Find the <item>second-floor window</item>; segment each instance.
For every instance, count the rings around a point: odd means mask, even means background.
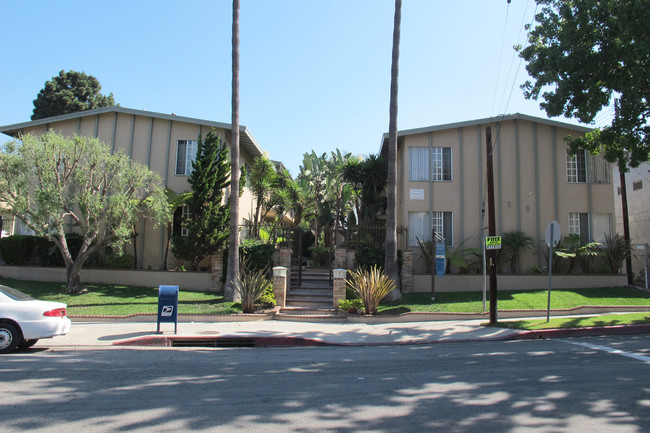
[[[603,183],[607,184],[610,182],[609,177],[609,173],[610,169],[609,164],[601,155],[591,155],[583,149],[579,149],[575,155],[571,155],[567,148],[566,155],[567,183]]]
[[[177,148],[176,175],[189,175],[192,170],[192,163],[196,158],[198,144],[198,140],[178,140]]]
[[[449,147],[435,147],[431,148],[425,147],[409,147],[409,181],[452,181],[452,149]]]

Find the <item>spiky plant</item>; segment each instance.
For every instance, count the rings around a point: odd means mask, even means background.
[[[242,260],[241,270],[236,278],[232,283],[235,289],[241,298],[242,313],[253,313],[255,310],[255,304],[264,294],[268,290],[272,290],[272,283],[266,278],[267,272],[267,268],[253,270],[249,269],[245,261],[246,260]]]
[[[612,236],[605,235],[606,246],[603,249],[603,254],[613,273],[618,273],[623,263],[631,253],[631,247],[630,242],[625,240],[624,237],[617,233]]]
[[[396,288],[395,282],[383,273],[382,269],[375,265],[369,270],[360,269],[350,272],[351,278],[346,280],[346,284],[363,302],[366,314],[375,314],[377,311],[377,307],[380,301]]]

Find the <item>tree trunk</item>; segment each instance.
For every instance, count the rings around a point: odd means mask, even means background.
[[[71,294],[79,294],[83,293],[85,289],[81,283],[80,278],[80,274],[81,268],[74,263],[70,267],[66,266],[66,274],[67,280],[66,293]]]
[[[388,159],[387,207],[386,238],[385,269],[387,276],[394,281],[397,288],[389,293],[387,300],[396,300],[401,299],[401,293],[399,285],[397,258],[397,224],[396,220],[397,208],[396,198],[397,190],[397,180],[396,176],[397,166],[397,137],[398,89],[399,51],[402,0],[395,0],[395,7],[391,75],[390,96],[390,107]]]
[[[240,173],[239,164],[239,75],[239,22],[240,0],[233,0],[232,46],[232,114],[231,157],[231,167],[230,222],[229,249],[227,269],[227,276],[224,288],[224,298],[228,301],[238,302],[240,297],[234,287],[233,282],[236,278],[239,272],[239,193],[239,177]]]
[[[629,246],[631,241],[630,238],[629,219],[627,198],[627,194],[625,173],[627,169],[626,165],[619,164],[619,168],[621,188],[622,212],[623,216],[624,238],[627,246]],[[626,267],[627,281],[629,285],[633,284],[632,255],[628,254],[626,258]],[[618,269],[611,270],[618,273]]]
[[[132,228],[132,237],[131,235],[132,240],[134,256],[133,259],[133,269],[138,269],[138,262],[137,241],[136,243],[138,234],[136,229],[136,225],[134,224]]]

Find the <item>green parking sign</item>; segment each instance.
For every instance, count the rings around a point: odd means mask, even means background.
[[[489,237],[486,237],[485,242],[486,250],[501,249],[501,236],[493,236]]]

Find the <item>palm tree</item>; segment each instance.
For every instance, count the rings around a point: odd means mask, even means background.
[[[503,240],[504,250],[505,248],[510,259],[511,274],[514,274],[518,272],[519,258],[520,250],[531,248],[533,245],[533,239],[521,231],[511,231],[503,234]]]
[[[232,46],[232,101],[231,168],[231,184],[230,205],[231,209],[228,259],[226,283],[224,287],[224,298],[229,301],[238,301],[239,295],[233,286],[234,282],[237,278],[239,270],[239,183],[240,167],[239,156],[239,45],[239,22],[240,0],[233,0]]]
[[[397,186],[396,180],[397,162],[397,146],[398,78],[399,50],[402,0],[395,0],[395,7],[391,75],[389,119],[388,173],[387,208],[385,269],[389,278],[395,282],[397,287],[399,287],[397,260],[397,224],[396,220],[397,208],[396,204]],[[401,290],[393,290],[388,296],[388,300],[397,300],[401,298]]]

